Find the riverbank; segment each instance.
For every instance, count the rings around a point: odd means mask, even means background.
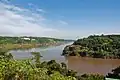
[[[90,36],[86,38],[79,39],[76,41],[71,45],[66,46],[63,51],[62,55],[67,56],[73,56],[88,57],[96,58],[109,59],[120,59],[120,35],[102,35],[100,36],[96,35],[92,35],[94,36]]]
[[[79,45],[67,45],[64,49],[62,55],[64,56],[68,56],[66,57],[71,56],[77,56],[83,58],[81,57],[86,58],[94,58],[107,59],[120,59],[120,56],[118,55],[114,55],[114,52],[113,54],[113,55],[112,55],[108,53],[104,53],[106,52],[102,53],[103,52],[100,53],[96,52],[98,51],[93,51],[87,49],[87,47],[85,51],[85,49],[81,49],[81,46]]]
[[[4,53],[0,54],[0,65],[1,63],[0,68],[0,80],[7,80],[11,79],[18,80],[104,80],[104,76],[96,74],[94,75],[86,75],[88,74],[81,75],[77,75],[77,72],[76,72],[72,70],[68,69],[66,64],[62,62],[63,63],[58,63],[54,60],[47,61],[41,62],[40,57],[38,56],[42,55],[38,52],[34,52],[32,53],[33,55],[33,59],[19,60],[14,59],[11,54],[8,54]],[[33,62],[34,60],[34,64]]]
[[[67,57],[61,56],[63,48],[67,45],[69,45],[73,43],[68,43],[68,44],[57,46],[53,46],[45,48],[35,48],[31,50],[15,50],[11,52],[15,59],[19,59],[19,60],[23,59],[27,59],[31,57],[31,51],[40,52],[43,57],[41,58],[41,62],[46,61],[53,60],[57,60],[55,61],[59,63],[63,62],[67,64],[68,69],[75,70],[73,71],[79,72],[77,73],[81,75],[84,74],[96,74],[98,73],[102,75],[107,75],[108,71],[109,73],[110,71],[118,66],[120,66],[119,63],[120,65],[120,59],[107,59],[95,58],[85,57],[71,56]]]
[[[56,46],[61,45],[66,43],[64,42],[50,42],[48,43],[33,43],[25,44],[27,43],[21,44],[0,44],[0,48],[2,49],[11,50],[24,49],[28,49],[41,47],[48,46]]]
[[[26,75],[28,80],[29,78],[34,77],[32,78],[33,79],[31,80],[36,79],[34,76],[38,76],[36,77],[40,79],[37,79],[37,80],[41,79],[40,80],[46,79],[44,80],[47,80],[49,76],[50,79],[49,80],[61,80],[59,79],[63,80],[105,80],[104,79],[105,76],[98,73],[96,74],[93,73],[89,74],[90,73],[84,74],[80,74],[82,75],[77,74],[77,72],[73,70],[68,68],[66,64],[62,62],[63,63],[58,63],[54,60],[47,61],[41,62],[40,57],[38,56],[42,55],[38,52],[34,52],[33,56],[34,58],[32,59],[36,62],[34,63],[32,63],[32,60],[27,60],[29,59],[23,60],[17,60],[12,57],[12,55],[8,54],[4,54],[6,53],[0,55],[1,59],[0,57],[1,62],[0,62],[1,64],[0,69],[3,71],[0,71],[1,74],[6,75],[8,76],[4,76],[0,75],[2,79],[2,80],[5,79],[16,78],[15,76],[18,76],[18,77],[23,79],[24,77],[26,80]],[[108,77],[114,78],[114,74],[115,72],[115,78],[117,77],[119,80],[119,72],[116,76],[116,73],[115,69],[113,74],[109,73],[111,75],[107,75],[107,77]],[[89,69],[90,68],[90,66],[84,66],[84,69]],[[92,69],[97,70],[94,68],[97,68],[98,70],[98,67],[95,67]],[[69,79],[66,78],[64,79],[64,77],[68,77]],[[8,68],[4,68],[5,65]],[[54,74],[54,77],[51,79],[51,78]],[[116,68],[118,70],[119,68],[120,67]],[[37,73],[38,74],[33,74],[33,73]],[[101,67],[99,67],[101,69],[103,68]],[[48,76],[47,78],[44,76]],[[58,72],[57,73],[57,74],[54,73]],[[57,79],[55,78],[56,76],[57,78]],[[74,60],[76,61],[75,58]],[[22,78],[21,76],[22,73]],[[89,67],[89,68],[86,68],[88,67]],[[27,72],[27,76],[26,74]],[[14,76],[12,75],[16,75]],[[42,78],[41,76],[42,74]],[[6,73],[3,73],[4,72]],[[10,76],[12,77],[9,77]],[[59,78],[58,77],[59,75]]]
[[[26,36],[16,37],[4,36],[0,36],[0,48],[3,49],[11,50],[20,49],[28,49],[41,47],[46,46],[55,46],[67,43],[68,42],[73,41],[71,40],[67,40],[54,38],[44,37],[32,37],[28,36],[30,37]]]

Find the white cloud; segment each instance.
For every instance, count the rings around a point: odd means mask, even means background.
[[[45,11],[43,9],[37,8],[36,11],[45,13]]]
[[[3,3],[0,3],[0,35],[4,35],[19,36],[25,36],[23,35],[30,36],[51,36],[52,34],[57,33],[57,30],[56,29],[48,28],[44,26],[43,21],[46,20],[44,17],[37,13],[29,10],[27,9],[21,8],[16,6]],[[51,35],[49,35],[50,33]]]
[[[2,3],[0,4],[4,5],[4,8],[9,10],[20,11],[26,11],[28,9],[24,9],[11,5],[6,5],[2,4]]]
[[[59,21],[60,24],[68,25],[68,23],[66,21],[60,20]]]
[[[30,3],[27,4],[30,6],[34,6],[34,4]]]
[[[31,9],[36,10],[36,12],[46,13],[46,11],[40,8],[37,7],[39,6],[32,4],[34,3],[28,3],[29,7],[31,7]]]

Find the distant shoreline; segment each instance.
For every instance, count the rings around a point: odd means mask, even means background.
[[[39,44],[41,43],[38,43],[34,44],[36,43],[32,44],[33,43],[29,44],[31,43],[27,44],[0,44],[0,48],[3,49],[12,50],[25,49],[29,49],[41,47],[48,46],[56,46],[61,45],[67,43],[65,42],[57,42],[51,43],[52,42],[48,43],[43,43]]]
[[[19,49],[28,49],[40,47],[45,46],[51,46],[54,45],[52,46],[56,45],[54,46],[59,45],[69,42],[73,41],[71,40],[67,40],[54,38],[44,37],[29,37],[25,36],[21,37],[16,37],[4,36],[0,36],[0,48],[2,49],[11,50],[16,49],[14,50]]]

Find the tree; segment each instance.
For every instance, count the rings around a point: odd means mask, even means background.
[[[95,58],[120,58],[120,35],[103,35],[97,36],[99,35],[92,35],[94,36],[90,36],[86,38],[79,39],[76,41],[71,45],[66,46],[63,51],[62,55],[67,56],[65,55],[70,56],[79,56],[83,57],[87,56]]]
[[[40,57],[42,57],[40,53],[41,52],[31,52],[33,56],[33,58],[31,59],[35,60],[36,67],[40,67],[40,62],[41,64],[40,60]]]
[[[61,64],[63,69],[67,69],[67,65],[66,64],[62,62]]]

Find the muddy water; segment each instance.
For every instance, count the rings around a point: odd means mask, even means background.
[[[31,57],[31,56],[30,52],[35,51],[40,52],[43,57],[40,59],[43,61],[53,60],[53,59],[59,62],[65,62],[68,66],[69,69],[71,69],[75,70],[81,74],[88,73],[97,73],[105,75],[106,74],[112,70],[114,68],[115,68],[120,65],[120,60],[116,59],[110,60],[112,59],[100,59],[86,58],[74,57],[70,57],[66,58],[62,56],[61,55],[63,50],[66,45],[72,44],[73,43],[68,43],[70,44],[67,44],[59,46],[54,46],[46,48],[36,48],[28,50],[13,50],[11,51],[14,57],[14,58],[21,59],[27,58]]]
[[[120,66],[120,60],[118,59],[102,59],[88,58],[73,57],[69,57],[67,58],[68,60],[68,67],[71,69],[75,70],[81,74],[88,73],[97,73],[105,75],[109,72],[111,72],[112,69],[117,67]]]

